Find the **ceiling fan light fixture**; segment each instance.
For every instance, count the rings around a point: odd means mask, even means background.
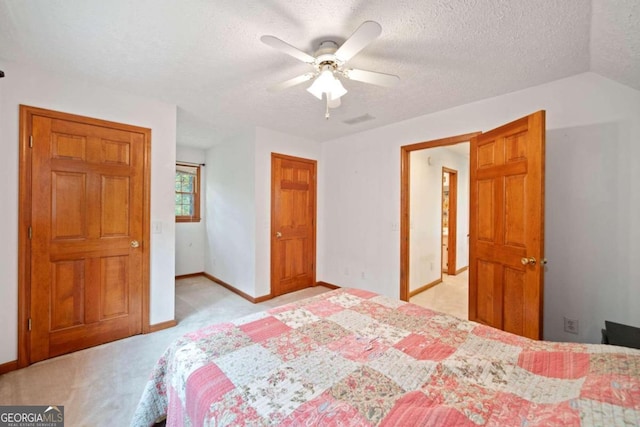
[[[348,92],[347,91],[339,80],[335,77],[332,69],[328,65],[314,81],[310,87],[306,90],[322,101],[323,94],[327,93],[327,98],[334,100],[339,98]]]
[[[339,99],[339,98],[347,93],[347,91],[344,87],[339,79],[335,78],[334,77],[333,86],[331,90],[328,94],[328,96],[330,100],[334,100]]]

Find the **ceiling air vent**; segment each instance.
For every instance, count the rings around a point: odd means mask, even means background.
[[[370,115],[371,114],[366,113],[366,114],[351,119],[345,120],[342,122],[349,125],[353,125],[356,124],[375,119],[375,117]]]

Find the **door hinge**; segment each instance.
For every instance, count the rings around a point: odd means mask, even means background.
[[[30,135],[29,147],[32,148],[33,146],[33,137],[34,136]]]
[[[31,239],[32,239],[32,228],[30,225],[28,228],[28,238]]]
[[[32,329],[32,320],[30,317],[28,320],[28,331],[31,331]]]

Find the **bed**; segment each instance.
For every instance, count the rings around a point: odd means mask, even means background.
[[[340,289],[229,322],[210,326],[185,335],[170,346],[158,361],[146,386],[132,422],[133,426],[150,426],[166,417],[166,426],[252,426],[273,425],[296,426],[367,426],[371,425],[392,426],[421,425],[428,426],[542,426],[571,425],[614,426],[640,425],[640,350],[606,345],[544,342],[527,339],[485,326],[362,290]]]

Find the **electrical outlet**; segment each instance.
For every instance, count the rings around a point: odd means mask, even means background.
[[[579,323],[577,319],[570,319],[566,317],[564,317],[564,331],[568,333],[577,334],[578,334],[579,330]]]

